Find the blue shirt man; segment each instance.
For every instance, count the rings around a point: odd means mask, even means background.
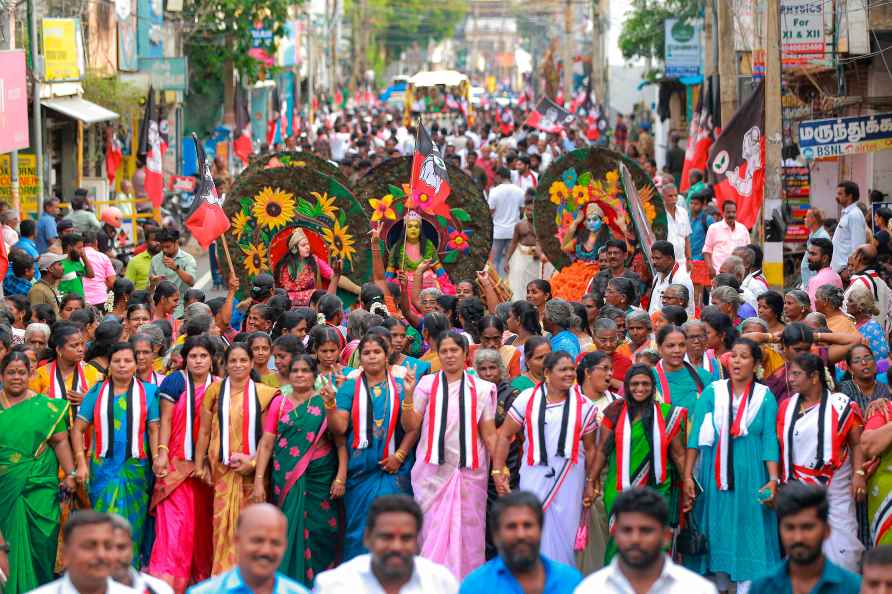
[[[59,202],[56,198],[46,200],[44,204],[44,211],[38,221],[35,242],[37,250],[42,254],[48,250],[50,244],[59,237],[55,217],[59,211]]]
[[[21,250],[33,259],[35,266],[34,280],[40,280],[40,275],[37,269],[37,263],[40,253],[33,238],[35,233],[35,222],[30,219],[25,219],[20,224],[20,240],[14,244],[11,248]]]
[[[534,494],[524,491],[515,491],[498,499],[491,510],[493,539],[499,550],[499,555],[469,574],[460,586],[459,594],[523,594],[531,589],[542,594],[562,594],[572,592],[582,580],[581,573],[574,568],[549,559],[539,553],[543,522],[543,511],[540,502]]]

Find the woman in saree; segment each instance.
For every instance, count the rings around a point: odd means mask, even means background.
[[[208,388],[219,379],[213,376],[213,346],[207,335],[186,338],[182,351],[186,369],[176,371],[163,380],[159,388],[160,398],[160,431],[158,451],[153,467],[157,479],[149,508],[155,517],[155,541],[148,567],[148,572],[169,584],[177,594],[183,594],[187,586],[210,577],[212,558],[212,509],[213,493],[206,484],[194,476],[195,447],[199,431],[202,404]]]
[[[866,500],[866,471],[863,467],[864,456],[860,444],[863,424],[861,408],[845,394],[833,392],[824,360],[811,353],[804,353],[794,358],[788,365],[788,379],[793,395],[781,403],[777,417],[777,433],[780,444],[781,484],[794,480],[827,487],[831,534],[823,543],[824,554],[833,562],[853,572],[857,572],[864,546],[859,542],[855,503]]]
[[[864,456],[867,460],[868,477],[867,488],[867,517],[869,529],[870,543],[873,547],[892,544],[892,511],[886,503],[892,494],[892,474],[886,470],[892,465],[892,402],[882,399],[868,408],[867,420],[860,441]]]
[[[267,501],[266,478],[268,469],[271,475],[272,501],[282,509],[288,520],[288,547],[279,568],[280,572],[311,587],[316,574],[338,565],[343,548],[339,499],[344,495],[347,473],[347,453],[343,436],[334,437],[329,430],[322,397],[314,388],[318,365],[310,355],[301,354],[292,357],[289,378],[292,389],[288,395],[280,394],[273,399],[264,423],[264,432],[258,449],[254,488],[254,501]]]
[[[213,553],[212,574],[216,575],[232,568],[236,564],[235,535],[238,517],[242,509],[249,504],[253,491],[257,447],[262,435],[262,420],[277,390],[252,379],[253,354],[245,343],[235,342],[228,347],[225,356],[226,377],[207,388],[201,409],[199,437],[196,447],[195,474],[213,488]]]
[[[414,385],[414,375],[411,369],[405,381],[388,374],[388,342],[382,335],[370,334],[362,339],[358,348],[362,371],[356,378],[347,379],[337,390],[331,380],[323,380],[322,393],[326,418],[334,436],[345,435],[348,455],[347,479],[344,500],[346,514],[344,554],[344,562],[367,552],[363,542],[367,514],[373,500],[382,495],[411,492],[410,477],[412,448],[417,438],[418,431],[403,432],[400,419],[407,393]]]
[[[542,528],[541,552],[550,559],[570,565],[575,564],[574,545],[576,532],[584,510],[591,507],[593,500],[592,481],[587,480],[595,461],[596,409],[592,401],[583,394],[576,383],[576,368],[573,358],[564,351],[557,351],[547,357],[544,364],[545,381],[517,396],[509,409],[504,424],[499,428],[493,460],[493,476],[499,493],[505,495],[510,489],[505,465],[510,443],[520,431],[525,435],[520,473],[520,488],[535,493],[543,503],[545,521]]]
[[[608,525],[612,526],[613,520],[611,516],[613,504],[619,493],[633,486],[651,486],[670,502],[672,477],[684,468],[683,428],[687,418],[686,409],[657,401],[655,382],[651,369],[647,365],[635,364],[627,372],[624,382],[624,399],[613,402],[605,410],[599,433],[594,467],[588,476],[593,482],[595,496],[603,493]],[[608,542],[605,554],[605,564],[610,563],[617,550],[612,536]],[[601,471],[607,467],[606,479],[602,490]],[[676,507],[670,503],[670,510]]]
[[[685,331],[680,327],[668,323],[657,332],[656,339],[661,359],[655,366],[653,371],[657,389],[661,401],[685,408],[690,414],[694,410],[694,406],[706,387],[711,383],[711,378],[705,370],[694,366],[684,359],[687,352],[687,337]]]
[[[0,376],[4,385],[0,394],[0,474],[0,532],[10,547],[8,554],[10,571],[3,589],[5,594],[23,594],[53,580],[60,520],[58,471],[61,466],[65,476],[61,487],[70,494],[76,489],[73,458],[68,438],[68,402],[47,397],[29,390],[30,363],[25,353],[13,352],[6,355],[0,363]]]
[[[137,376],[140,381],[160,387],[161,383],[165,378],[164,374],[159,372],[154,369],[154,363],[158,349],[161,345],[156,343],[156,339],[152,336],[146,333],[139,333],[131,338],[130,342],[134,345],[137,361]]]
[[[787,324],[795,322],[804,322],[806,315],[812,311],[810,295],[805,291],[798,289],[792,289],[784,295],[783,315],[784,320]]]
[[[89,467],[83,449],[76,450],[78,481],[85,485],[89,477],[88,492],[93,508],[99,511],[119,514],[128,520],[132,527],[134,551],[138,553],[142,547],[146,517],[149,501],[151,476],[150,459],[157,456],[160,418],[156,386],[138,380],[135,376],[137,368],[134,347],[129,343],[116,343],[109,351],[108,379],[93,387],[84,397],[72,430],[72,443],[81,444],[89,427],[93,429]],[[140,566],[138,555],[134,562]]]
[[[511,386],[518,394],[537,385],[543,381],[543,372],[544,360],[552,351],[550,343],[548,339],[542,336],[530,336],[525,342],[523,347],[525,364],[526,370],[520,375],[512,379]]]
[[[762,360],[762,350],[754,341],[739,337],[732,346],[728,379],[719,380],[707,386],[692,412],[692,426],[687,445],[684,490],[689,504],[697,498],[693,512],[697,526],[710,542],[707,552],[701,556],[686,556],[685,564],[702,575],[715,574],[720,591],[728,591],[729,581],[741,585],[767,573],[780,561],[776,514],[770,507],[776,494],[778,478],[778,444],[776,430],[777,404],[771,391],[756,379],[756,369]],[[702,485],[703,491],[698,498],[696,484]]]

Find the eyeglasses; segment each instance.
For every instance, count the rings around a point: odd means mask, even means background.
[[[869,355],[865,355],[861,357],[855,357],[851,359],[851,364],[856,365],[873,362],[875,361],[875,357],[871,354]]]

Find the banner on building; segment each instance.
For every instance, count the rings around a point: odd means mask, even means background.
[[[163,30],[164,16],[163,0],[138,0],[138,23],[137,27],[138,35],[138,57],[142,59],[149,58],[164,58],[163,46],[164,34]]]
[[[139,59],[139,70],[149,76],[149,84],[159,90],[188,92],[188,61],[186,57],[162,58]]]
[[[25,52],[20,49],[10,51],[0,51],[0,153],[27,148],[29,144],[28,98],[25,63]]]
[[[19,153],[18,160],[19,195],[22,212],[26,214],[38,214],[38,193],[39,187],[35,155],[31,154]],[[11,203],[11,159],[9,154],[0,155],[0,202]]]
[[[701,74],[702,57],[703,53],[701,39],[702,21],[698,19],[677,19],[671,18],[665,20],[665,76],[672,78],[677,78],[687,76],[696,76]]]
[[[892,112],[865,116],[857,116],[803,121],[799,123],[799,143],[802,154],[808,160],[845,155],[858,154],[892,149]]]
[[[252,45],[248,52],[248,55],[267,66],[274,66],[275,39],[271,23],[264,19],[256,19],[252,24],[250,31],[252,39]]]
[[[829,65],[826,39],[825,34],[824,2],[815,2],[811,0],[782,0],[780,12],[782,44],[782,60],[785,67],[808,65],[816,66]]]
[[[85,60],[83,48],[83,39],[80,19],[72,18],[44,18],[42,22],[42,51],[44,59],[44,80],[50,82],[77,81],[83,78],[85,71]]]

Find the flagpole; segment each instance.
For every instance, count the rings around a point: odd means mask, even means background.
[[[223,250],[225,254],[227,262],[229,266],[230,270],[230,274],[235,275],[235,271],[231,256],[225,236],[224,234],[220,239],[223,246]]]
[[[407,225],[404,214],[404,227],[402,248],[400,270],[405,272],[405,267],[407,235]],[[413,170],[414,168],[414,164],[415,154],[418,150],[418,141],[420,134],[420,129],[423,124],[421,118],[419,117],[418,122],[418,126],[416,130],[416,135],[413,156]],[[410,174],[410,196],[414,195],[414,175]],[[420,254],[423,260],[423,251],[419,247]],[[419,244],[421,246],[420,241]]]

